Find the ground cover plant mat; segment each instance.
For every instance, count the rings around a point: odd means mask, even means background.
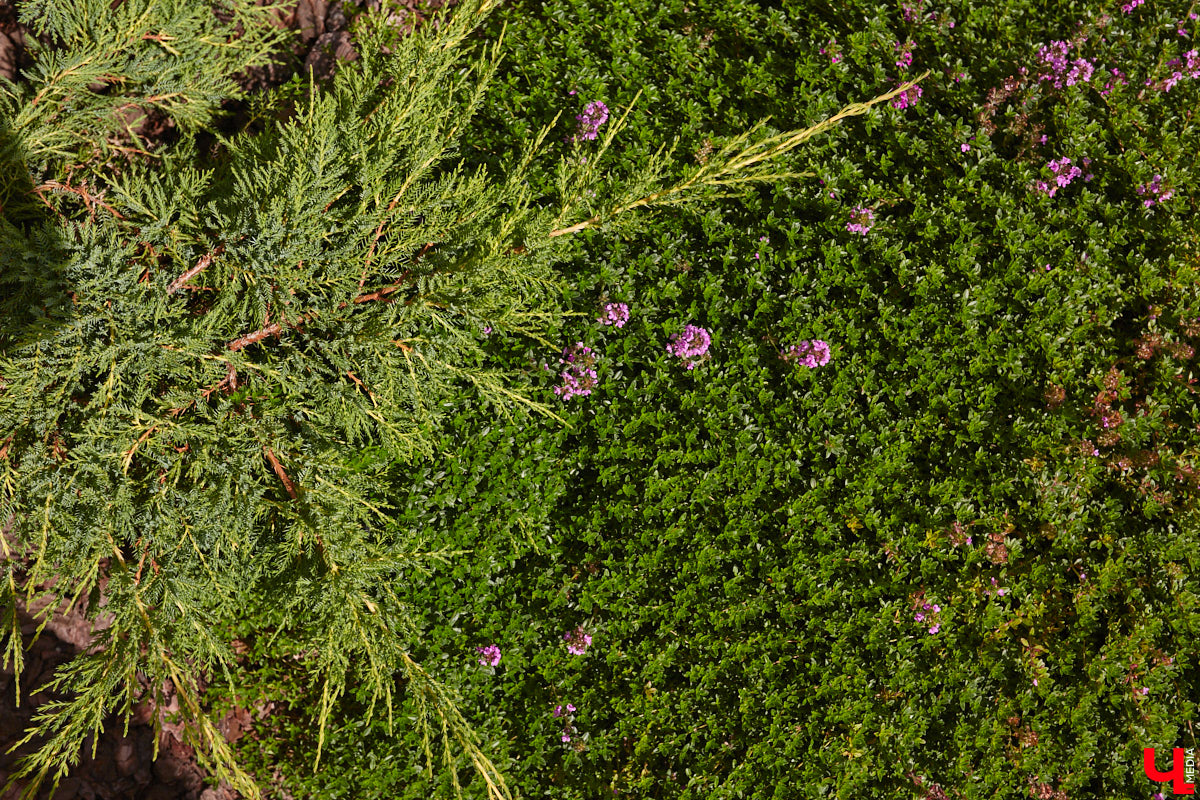
[[[66,52],[109,35],[143,43],[143,60],[45,59],[35,79],[6,85],[3,292],[0,405],[8,607],[57,575],[57,597],[110,609],[111,625],[58,688],[72,690],[41,719],[48,744],[28,763],[51,779],[104,715],[143,702],[165,681],[180,689],[193,747],[228,786],[269,797],[1066,798],[1171,796],[1173,785],[1146,773],[1145,748],[1168,770],[1174,749],[1196,747],[1200,446],[1195,349],[1200,332],[1200,228],[1197,224],[1198,5],[1186,3],[869,3],[556,0],[462,4],[418,35],[346,3],[357,61],[256,93],[231,83],[175,97],[201,61],[231,76],[267,63],[286,43],[245,4],[209,17],[184,5],[134,3],[110,32],[49,14],[42,35]],[[128,121],[126,103],[171,120],[176,132],[152,142]],[[255,709],[252,729],[231,745],[212,722],[231,709]],[[23,640],[10,633],[6,658],[19,659]]]

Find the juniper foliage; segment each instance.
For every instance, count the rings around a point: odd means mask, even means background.
[[[135,702],[160,699],[167,682],[178,692],[189,741],[215,774],[251,797],[258,791],[235,763],[201,698],[200,676],[238,668],[223,624],[265,605],[279,610],[309,679],[323,686],[322,721],[350,683],[365,685],[390,716],[397,675],[419,700],[427,764],[438,739],[452,776],[462,751],[495,798],[509,792],[446,690],[409,656],[415,614],[402,595],[403,577],[455,555],[424,548],[421,532],[394,528],[383,486],[431,450],[439,410],[470,390],[484,413],[554,412],[519,392],[519,377],[490,369],[476,333],[484,324],[537,338],[554,312],[554,265],[570,249],[571,232],[637,224],[639,209],[668,205],[694,208],[752,184],[797,177],[775,165],[803,141],[907,88],[854,106],[812,128],[767,136],[761,126],[731,140],[707,162],[664,187],[672,156],[666,146],[636,172],[608,174],[606,157],[627,117],[620,117],[591,151],[564,156],[555,195],[539,196],[526,180],[529,165],[544,151],[557,119],[516,152],[502,175],[465,167],[455,148],[500,60],[500,41],[480,50],[468,38],[498,0],[468,0],[440,24],[402,38],[380,12],[355,30],[360,57],[326,83],[299,83],[255,99],[265,125],[225,137],[213,130],[222,101],[242,96],[234,76],[267,60],[282,39],[252,0],[225,0],[216,7],[166,0],[70,3],[26,2],[21,13],[41,38],[32,71],[0,92],[0,204],[0,505],[5,662],[23,666],[17,602],[54,587],[42,619],[81,603],[99,624],[94,646],[57,673],[51,685],[67,699],[41,706],[27,740],[39,743],[18,776],[56,785],[114,711],[128,720]],[[159,115],[177,128],[170,141],[146,142],[136,123],[145,114]]]

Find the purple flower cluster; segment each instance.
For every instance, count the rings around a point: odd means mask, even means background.
[[[1130,2],[1126,3],[1121,6],[1121,10],[1126,14],[1130,14],[1134,9],[1143,4],[1146,0],[1130,0]]]
[[[939,605],[926,602],[920,608],[914,616],[914,621],[923,625],[928,625],[928,633],[935,636],[940,630],[940,620],[938,616],[942,610]]]
[[[859,206],[851,209],[851,220],[846,226],[846,230],[853,233],[859,233],[865,237],[870,230],[874,221],[874,211],[869,208]]]
[[[911,49],[914,44],[910,40],[903,43],[896,42],[893,49],[900,53],[895,65],[902,70],[906,70],[912,63],[912,54]]]
[[[595,367],[598,357],[592,348],[588,347],[580,341],[574,345],[565,349],[560,364],[566,364],[566,368],[561,374],[563,385],[554,388],[554,392],[565,401],[573,397],[590,395],[592,390],[598,383],[598,377]]]
[[[576,116],[578,126],[576,134],[570,139],[573,143],[583,140],[593,140],[597,138],[599,128],[608,120],[609,111],[606,105],[600,101],[591,101],[585,107],[583,114]]]
[[[1200,78],[1200,52],[1194,49],[1184,54],[1184,60],[1172,59],[1166,63],[1170,67],[1182,67],[1182,69],[1175,69],[1169,77],[1162,82],[1161,91],[1170,91],[1171,88],[1185,77]]]
[[[997,579],[993,576],[991,579],[991,588],[984,590],[984,596],[990,596],[994,593],[998,597],[1003,597],[1009,593],[1009,589],[1005,588],[1001,588],[997,586]]]
[[[1161,204],[1173,197],[1173,189],[1163,189],[1162,184],[1162,176],[1156,174],[1151,182],[1147,184],[1143,184],[1137,187],[1137,195],[1146,197],[1143,201],[1143,206],[1149,208],[1157,203]]]
[[[822,340],[807,340],[793,345],[781,351],[780,356],[784,361],[806,367],[814,368],[826,365],[830,361],[831,355],[829,343]]]
[[[910,1],[902,2],[901,7],[902,14],[904,22],[911,23],[921,24],[927,21],[932,21],[937,20],[939,15],[935,12],[930,12],[922,18],[924,0],[912,0]],[[955,25],[954,21],[949,21],[947,27],[953,29]],[[945,16],[941,19],[945,22]]]
[[[674,334],[667,348],[670,353],[681,359],[687,359],[686,369],[690,370],[699,364],[698,360],[706,354],[711,343],[711,338],[709,332],[702,328],[694,325],[688,324],[682,333]]]
[[[1032,188],[1053,198],[1059,189],[1064,188],[1077,178],[1084,174],[1080,166],[1073,165],[1070,158],[1064,157],[1060,159],[1050,161],[1047,165],[1054,176],[1053,185],[1047,181],[1039,180],[1035,181]],[[1084,168],[1092,162],[1089,158],[1082,158],[1080,163]],[[1085,182],[1092,180],[1094,174],[1088,173],[1084,178]]]
[[[829,54],[831,64],[836,64],[841,61],[842,57],[840,50],[835,39],[830,39],[828,45],[820,49],[819,53],[823,55]]]
[[[1073,42],[1063,41],[1054,41],[1050,45],[1041,47],[1037,54],[1038,60],[1049,69],[1039,76],[1039,80],[1049,82],[1058,89],[1078,83],[1085,83],[1090,80],[1094,71],[1094,64],[1086,59],[1080,58],[1071,61],[1069,57]],[[1078,43],[1086,40],[1081,38]]]
[[[475,647],[476,651],[480,654],[479,662],[481,666],[497,666],[501,659],[501,652],[498,646],[494,644],[483,647]]]
[[[629,320],[630,314],[628,305],[623,303],[607,303],[603,309],[603,315],[596,321],[605,325],[610,325],[620,328]]]
[[[1117,68],[1113,67],[1109,73],[1114,77],[1106,83],[1104,89],[1100,91],[1101,96],[1107,96],[1117,85],[1128,85],[1127,76]]]
[[[575,655],[583,655],[592,642],[592,637],[584,631],[581,627],[577,628],[564,634],[564,641],[567,642],[567,649],[570,654]]]
[[[561,742],[566,743],[571,742],[571,734],[577,731],[571,723],[570,715],[576,711],[576,707],[569,703],[565,705],[557,705],[553,712],[554,719],[561,718],[568,715],[568,720],[564,723],[564,727],[561,736]]]
[[[901,110],[905,109],[916,104],[918,100],[922,95],[923,91],[920,85],[916,85],[901,93],[891,101],[892,107]]]

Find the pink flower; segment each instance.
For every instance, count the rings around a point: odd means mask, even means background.
[[[568,141],[575,143],[581,140],[593,140],[597,138],[599,128],[608,120],[609,111],[606,105],[600,101],[591,101],[585,107],[583,114],[575,116],[578,124],[576,133]]]
[[[1142,687],[1139,691],[1142,696],[1144,696],[1148,695],[1150,691],[1148,687]]]
[[[785,362],[794,363],[804,367],[813,368],[823,366],[829,362],[831,357],[830,347],[828,343],[822,340],[807,340],[791,346],[781,351],[780,356]]]
[[[711,341],[709,331],[694,325],[688,324],[682,332],[674,334],[667,346],[668,352],[681,359],[687,359],[686,368],[691,370],[700,363],[698,359],[707,354]]]
[[[564,639],[567,643],[568,652],[573,655],[583,655],[592,642],[592,637],[588,634],[584,632],[582,628],[577,628],[564,634]]]
[[[485,647],[475,647],[476,651],[481,655],[479,662],[481,666],[497,666],[501,659],[501,652],[497,645],[493,644]]]
[[[594,367],[599,358],[592,349],[581,342],[577,342],[575,345],[564,349],[560,364],[567,366],[561,374],[563,385],[554,388],[554,393],[566,401],[575,396],[589,396],[593,388],[598,385],[598,375]]]
[[[830,39],[826,47],[820,48],[819,53],[823,55],[829,55],[831,65],[839,63],[842,57],[836,41],[836,39]]]
[[[1056,160],[1052,160],[1046,165],[1054,176],[1053,183],[1042,180],[1038,180],[1033,183],[1032,188],[1050,197],[1054,197],[1058,190],[1067,186],[1075,179],[1083,175],[1083,171],[1079,166],[1073,165],[1070,158],[1064,157]],[[1085,158],[1080,161],[1083,166],[1090,164],[1090,159]]]
[[[1174,193],[1172,189],[1164,189],[1162,186],[1162,176],[1156,174],[1151,182],[1137,186],[1137,194],[1148,198],[1143,201],[1143,207],[1149,208],[1158,203],[1164,202],[1172,198]]]
[[[858,206],[851,210],[851,221],[847,223],[846,228],[847,232],[858,233],[865,237],[873,225],[874,217],[874,211],[869,208]]]
[[[916,104],[919,98],[923,95],[923,91],[920,85],[916,85],[902,92],[895,98],[891,102],[892,107],[901,110],[905,109]]]
[[[970,145],[966,143],[961,143],[960,148],[961,152],[965,153],[970,151]]]
[[[929,630],[929,634],[937,634],[940,629],[940,625],[934,624]]]
[[[623,303],[608,303],[604,307],[602,316],[596,320],[603,325],[610,325],[620,328],[629,320],[630,316],[628,305]]]

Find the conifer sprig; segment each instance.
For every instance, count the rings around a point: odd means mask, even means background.
[[[636,209],[671,205],[675,206],[695,204],[737,194],[713,192],[716,187],[740,187],[754,183],[774,183],[804,177],[811,177],[811,173],[774,172],[773,162],[820,134],[836,126],[846,119],[867,113],[872,106],[888,101],[907,91],[930,74],[926,72],[894,90],[863,103],[851,103],[834,115],[808,128],[787,131],[760,139],[754,138],[769,120],[764,119],[747,131],[732,138],[691,174],[672,186],[632,199],[619,200],[606,211],[569,226],[556,228],[548,234],[552,237],[566,235],[605,223]],[[666,162],[661,148],[652,158],[647,172],[655,179]],[[609,130],[602,149],[607,149],[628,116],[628,108],[620,121]]]

